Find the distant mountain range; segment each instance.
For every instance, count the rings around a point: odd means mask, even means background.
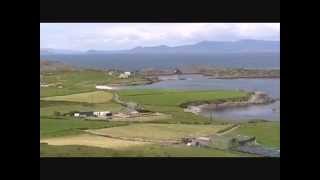
[[[80,54],[85,52],[74,50],[59,49],[47,48],[40,48],[40,54],[46,55],[55,54]]]
[[[249,40],[229,41],[203,41],[195,44],[170,47],[165,45],[146,47],[136,47],[132,49],[126,50],[109,51],[93,50],[89,50],[85,52],[65,50],[56,50],[52,49],[44,51],[40,51],[41,54],[45,53],[46,54],[77,54],[81,53],[94,54],[150,54],[158,54],[156,53],[165,54],[170,54],[193,53],[202,53],[200,54],[207,53],[207,54],[214,53],[249,53],[272,52],[280,52],[280,41],[252,40],[248,39]]]

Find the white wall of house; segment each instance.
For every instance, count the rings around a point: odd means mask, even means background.
[[[130,76],[131,74],[131,72],[124,72],[125,75]]]
[[[129,76],[123,73],[119,75],[119,78],[128,78]]]
[[[94,115],[99,116],[105,116],[111,112],[109,111],[103,111],[101,112],[93,112]]]

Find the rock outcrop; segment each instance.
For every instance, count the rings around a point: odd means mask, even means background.
[[[276,99],[271,98],[267,93],[258,91],[254,91],[250,96],[248,100],[244,101],[233,101],[227,102],[229,101],[218,103],[211,103],[199,105],[197,106],[191,105],[184,109],[185,112],[191,112],[195,114],[197,114],[201,112],[203,110],[216,110],[220,109],[241,107],[245,106],[261,104],[265,104],[272,103],[276,101]]]

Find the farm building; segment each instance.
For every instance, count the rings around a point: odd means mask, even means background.
[[[105,90],[112,90],[115,88],[108,86],[102,85],[98,85],[97,84],[96,89]]]
[[[93,116],[93,112],[76,112],[75,114],[74,112],[74,117],[84,117]]]
[[[103,116],[110,116],[113,114],[109,111],[103,111],[101,112],[93,112],[93,115],[96,116],[100,117]]]
[[[122,72],[119,76],[119,78],[129,78],[131,76],[131,72],[124,72],[123,74]]]
[[[119,78],[124,79],[128,78],[130,76],[123,74],[125,73],[121,73],[119,76]]]
[[[77,112],[73,114],[75,118],[76,117],[95,117],[93,116],[98,117],[105,117],[112,116],[112,113],[109,111],[103,111],[99,112]]]
[[[131,72],[124,72],[125,75],[130,76],[131,76]]]
[[[191,146],[202,147],[207,147],[209,144],[211,139],[208,137],[201,137],[197,138],[184,140],[187,144],[187,146]]]
[[[177,68],[174,69],[174,74],[182,74],[182,72]]]

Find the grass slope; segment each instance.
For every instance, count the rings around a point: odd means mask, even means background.
[[[41,73],[42,76],[41,81],[45,84],[54,84],[54,86],[46,87],[40,89],[40,97],[59,96],[72,94],[77,93],[94,91],[96,85],[106,85],[112,83],[125,83],[130,82],[139,83],[148,82],[144,77],[138,75],[134,78],[124,79],[119,79],[117,74],[111,75],[103,71],[95,70],[78,70],[76,71],[60,71],[45,73]],[[60,84],[63,88],[57,88]]]
[[[247,92],[237,91],[218,90],[210,91],[192,91],[170,90],[159,90],[153,89],[151,90],[123,90],[119,92],[121,98],[125,100],[132,101],[145,105],[160,106],[178,106],[184,102],[205,100],[212,101],[221,99],[234,98],[239,98],[247,96]]]
[[[237,157],[241,156],[245,157],[252,156],[252,155],[242,153],[226,151],[212,149],[202,148],[182,147],[178,147],[154,145],[147,145],[136,147],[131,147],[130,149],[116,150],[111,149],[94,147],[70,145],[71,146],[55,146],[44,144],[40,144],[40,156],[43,157]]]
[[[101,91],[92,91],[94,92],[90,92],[84,93],[74,94],[62,96],[57,96],[41,98],[42,100],[51,101],[63,101],[74,102],[78,102],[97,103],[103,103],[111,101],[113,96],[111,92]]]
[[[54,115],[55,112],[59,112],[63,114],[68,113],[72,111],[83,111],[81,112],[88,111],[108,111],[115,112],[119,111],[122,107],[122,106],[116,103],[112,102],[95,104],[87,103],[72,102],[58,101],[40,101],[40,116],[50,116]]]
[[[40,137],[43,138],[62,136],[78,134],[84,133],[82,130],[88,129],[105,128],[124,125],[128,124],[124,122],[116,122],[88,121],[70,118],[64,118],[58,119],[47,117],[41,117],[40,120]]]
[[[101,136],[86,134],[82,134],[80,135],[69,136],[59,137],[53,138],[43,139],[39,142],[43,143],[47,143],[50,145],[81,145],[93,147],[109,148],[114,149],[120,149],[148,144],[150,144],[148,142],[134,141],[123,140],[110,138],[105,137]]]
[[[153,140],[157,141],[160,140],[176,140],[186,136],[191,137],[197,137],[201,136],[212,135],[216,133],[216,132],[220,130],[228,127],[228,125],[197,125],[175,124],[150,124],[145,123],[141,124],[132,124],[128,126],[117,127],[104,129],[93,130],[89,130],[89,132],[102,135],[108,135],[114,137],[119,137],[136,139]]]
[[[207,118],[190,113],[183,112],[183,108],[179,107],[180,104],[191,101],[209,100],[213,101],[228,98],[242,98],[248,95],[246,92],[236,91],[226,91],[222,90],[208,91],[192,91],[170,90],[165,90],[149,89],[147,90],[123,90],[119,91],[120,98],[125,101],[131,101],[136,102],[140,104],[145,108],[152,111],[165,113],[166,114],[171,114],[172,118],[164,120],[154,121],[160,123],[173,123],[196,124],[209,124],[213,123],[218,124],[223,124],[227,122],[216,121],[216,120],[211,121]]]
[[[258,123],[249,123],[241,124],[241,126],[237,129],[229,134],[230,136],[235,135],[233,136],[239,135],[254,136],[257,138],[257,142],[262,145],[269,147],[279,148],[280,146],[280,123],[278,122],[260,122]]]

